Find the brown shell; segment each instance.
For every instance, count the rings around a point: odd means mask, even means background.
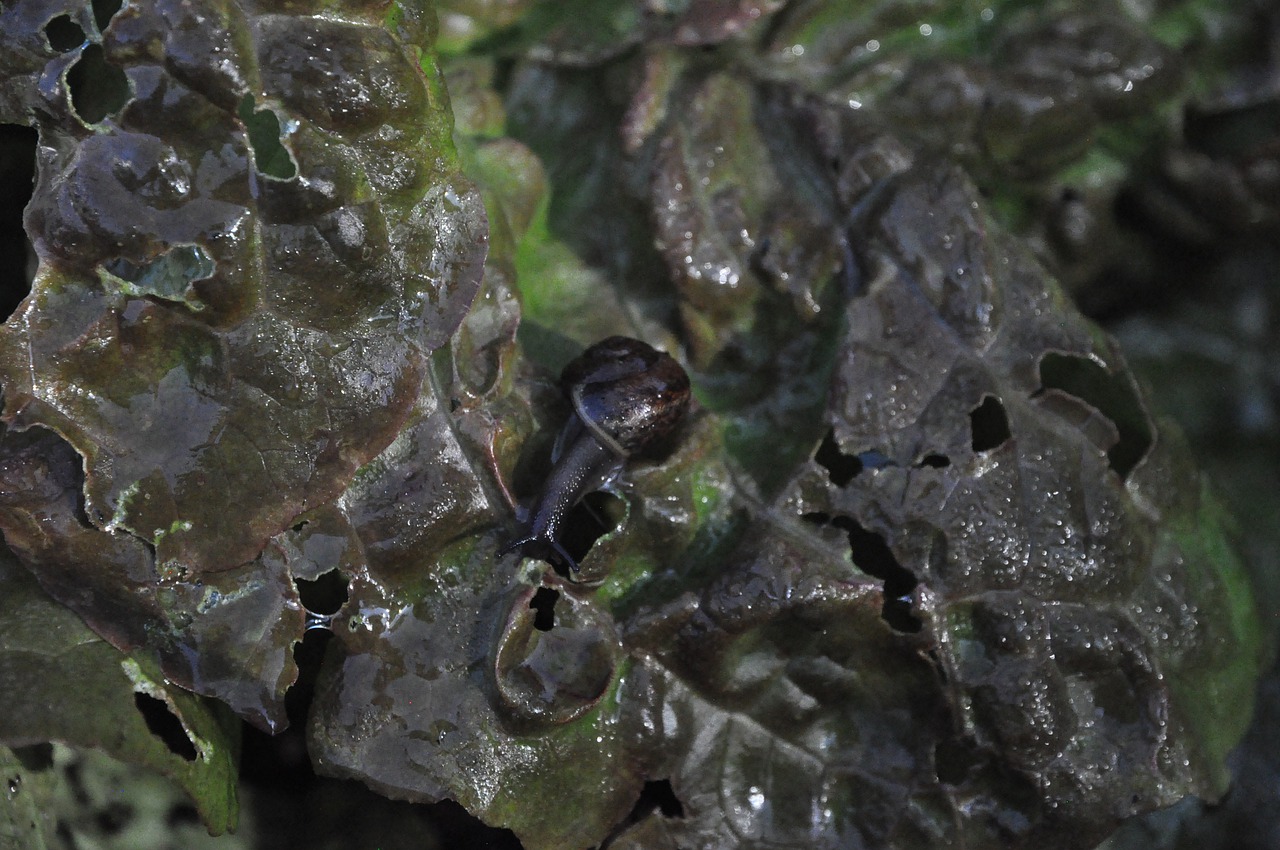
[[[637,454],[669,434],[677,425],[687,409],[690,396],[690,383],[687,373],[675,359],[639,340],[615,335],[596,343],[567,365],[561,374],[561,384],[583,422],[603,442],[625,457]]]

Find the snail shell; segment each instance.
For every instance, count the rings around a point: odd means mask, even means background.
[[[670,436],[687,411],[691,386],[686,372],[674,358],[637,339],[613,336],[591,346],[564,368],[560,383],[575,411],[557,440],[552,469],[530,515],[528,534],[505,547],[500,555],[518,548],[528,556],[559,560],[577,572],[578,565],[557,540],[563,519],[585,495],[601,487],[618,473],[629,458],[643,452]]]
[[[576,415],[599,441],[624,458],[640,453],[671,433],[687,409],[690,393],[690,383],[686,372],[675,359],[641,341],[615,335],[595,344],[566,366],[561,375],[561,385],[573,404]]]

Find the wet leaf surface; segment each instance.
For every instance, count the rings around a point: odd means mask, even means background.
[[[295,673],[289,647],[301,635],[302,613],[276,538],[309,511],[325,506],[403,429],[424,383],[429,357],[460,325],[478,289],[487,233],[481,199],[455,165],[436,70],[417,61],[428,27],[419,9],[400,9],[390,30],[369,9],[348,19],[267,13],[251,5],[210,2],[123,8],[103,31],[84,19],[87,43],[62,54],[44,43],[42,3],[6,7],[4,79],[26,98],[6,102],[5,119],[36,123],[41,135],[39,179],[24,221],[41,262],[31,296],[0,332],[6,420],[17,431],[38,426],[57,432],[83,460],[83,486],[73,480],[65,451],[58,455],[60,487],[9,499],[15,527],[59,499],[67,536],[25,535],[18,544],[50,590],[121,647],[145,646],[159,655],[167,676],[222,699],[267,728],[282,722],[280,699]],[[100,94],[76,88],[65,69],[91,47],[128,80],[128,101],[107,109]],[[244,116],[274,114],[282,137],[270,151]],[[89,552],[110,551],[119,570],[95,579]],[[75,109],[77,96],[103,113],[92,123]],[[41,450],[15,449],[39,465]],[[294,173],[279,178],[282,151]]]
[[[701,302],[677,287],[686,323],[746,349],[782,337],[828,353],[830,372],[801,453],[772,437],[766,479],[731,449],[747,406],[706,404],[674,455],[633,473],[622,524],[588,553],[581,579],[605,576],[599,590],[489,560],[496,543],[457,544],[395,622],[388,583],[355,587],[363,612],[338,627],[345,649],[331,660],[311,734],[323,766],[411,800],[452,793],[490,822],[512,827],[528,847],[589,846],[620,822],[647,782],[667,780],[683,816],[651,813],[610,838],[721,846],[1090,846],[1124,818],[1196,793],[1212,797],[1225,790],[1220,742],[1240,735],[1245,718],[1235,714],[1219,736],[1204,725],[1205,714],[1247,694],[1258,662],[1257,625],[1240,567],[1228,550],[1184,536],[1194,526],[1203,542],[1221,538],[1221,522],[1175,437],[1152,422],[1114,344],[1079,316],[1028,251],[992,222],[976,189],[957,169],[921,161],[878,128],[787,90],[757,91],[725,80],[713,102],[690,98],[682,117],[703,152],[781,124],[814,128],[807,158],[790,157],[791,179],[732,183],[747,200],[716,205],[714,180],[686,180],[686,162],[709,163],[706,153],[659,159],[650,196],[657,233],[671,210],[771,209],[783,225],[816,221],[827,228],[819,260],[801,242],[781,257],[818,264],[836,319],[816,320],[803,299],[772,300],[768,323],[697,322]],[[729,268],[739,257],[719,232],[763,227],[759,214],[689,224],[708,240],[706,265]],[[577,801],[572,816],[522,810],[513,799],[535,787],[509,773],[513,764]],[[780,377],[754,387],[762,406],[785,406],[806,395]],[[706,396],[743,366],[712,356],[695,376]],[[777,298],[777,278],[763,277],[739,298]],[[539,628],[539,596],[572,614]],[[598,679],[621,651],[613,690],[597,703]],[[1124,431],[1138,455],[1120,464],[1111,453]],[[1061,364],[1079,361],[1099,370],[1083,379]],[[784,155],[760,145],[763,168]],[[422,649],[462,643],[461,655]],[[370,686],[383,698],[371,707],[363,697]],[[419,709],[448,704],[458,713]]]
[[[532,847],[1091,847],[1127,816],[1225,790],[1224,754],[1239,737],[1262,654],[1258,619],[1219,510],[1176,432],[1153,418],[1115,343],[1079,314],[1031,250],[1010,232],[1002,180],[1044,183],[1092,152],[1098,127],[1147,115],[1181,84],[1167,48],[1115,10],[1034,20],[1001,5],[995,29],[940,7],[927,34],[916,12],[815,3],[666,6],[619,4],[451,4],[445,37],[508,57],[465,56],[448,72],[458,111],[457,158],[426,22],[412,6],[332,18],[207,3],[205,25],[188,29],[129,5],[104,32],[79,24],[131,84],[126,104],[96,93],[78,108],[59,75],[82,57],[29,38],[39,12],[15,29],[0,109],[41,129],[41,179],[26,221],[42,260],[33,293],[0,334],[8,429],[0,445],[5,537],[45,588],[109,640],[266,729],[279,728],[295,669],[290,650],[308,623],[334,632],[312,701],[307,735],[316,769],[409,801],[453,800]],[[616,332],[639,336],[684,357],[697,403],[676,440],[630,466],[572,525],[581,573],[506,554],[550,465],[551,442],[570,410],[553,377],[583,345]],[[323,578],[334,598],[322,611],[303,606]]]

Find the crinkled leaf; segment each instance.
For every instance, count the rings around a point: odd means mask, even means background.
[[[1115,346],[1075,312],[1047,273],[998,224],[966,176],[919,153],[931,146],[910,128],[848,105],[843,68],[820,80],[754,64],[749,51],[814,7],[796,3],[771,21],[764,4],[608,5],[591,8],[613,28],[593,28],[581,5],[540,7],[489,46],[520,49],[587,69],[518,62],[508,81],[509,126],[526,145],[491,138],[500,124],[480,73],[463,148],[489,206],[493,239],[479,296],[443,346],[416,344],[419,387],[334,500],[289,516],[243,575],[245,596],[215,589],[212,612],[243,604],[254,627],[296,636],[303,613],[290,584],[337,569],[349,582],[312,707],[309,736],[316,767],[409,800],[457,799],[489,823],[511,827],[528,847],[1087,847],[1127,814],[1222,790],[1221,762],[1257,668],[1257,621],[1213,508],[1175,437],[1151,420]],[[659,341],[687,340],[699,407],[665,454],[634,462],[597,507],[597,540],[584,544],[580,574],[561,576],[535,560],[499,555],[547,471],[550,445],[570,406],[551,387],[550,372],[577,344],[619,329]],[[19,486],[7,509],[24,557],[44,577],[58,576],[61,542],[44,551],[37,516],[53,516],[70,537],[99,531],[78,510],[75,450],[38,427],[8,441]],[[1040,97],[1040,79],[1001,102],[996,163],[1039,174],[1077,156],[1084,121]],[[142,607],[163,653],[188,647],[201,629],[133,590],[174,588],[144,550],[117,556],[110,592]],[[164,252],[127,268],[152,309],[172,309],[172,269],[202,269],[199,255]],[[290,674],[273,638],[248,684],[271,691]],[[348,291],[334,308],[347,322],[363,304]],[[883,67],[890,80],[915,56],[910,49]],[[684,41],[673,22],[705,14]],[[897,32],[927,38],[906,12]],[[397,340],[415,329],[397,323],[380,328]],[[272,99],[250,88],[253,115]],[[737,40],[718,52],[682,48]],[[516,340],[522,297],[529,322]]]
[[[337,495],[350,474],[391,440],[418,392],[425,352],[437,347],[454,330],[474,294],[483,252],[483,215],[475,195],[448,161],[444,114],[404,39],[416,34],[332,19],[255,14],[253,8],[213,2],[197,8],[128,7],[115,17],[101,40],[106,58],[129,78],[132,98],[88,132],[62,84],[51,88],[40,106],[43,160],[26,224],[42,262],[32,296],[4,331],[9,421],[55,427],[86,457],[86,512],[100,526],[129,531],[154,544],[162,570],[207,572],[244,564],[296,515]],[[288,130],[284,141],[299,173],[287,181],[260,174],[238,108],[246,94],[271,105]],[[158,263],[188,278],[180,298],[156,278]],[[200,260],[177,265],[177,250]],[[52,67],[76,57],[58,54]]]
[[[588,846],[626,816],[643,784],[638,703],[626,697],[624,671],[632,666],[605,594],[591,591],[613,568],[632,581],[662,567],[650,554],[660,545],[687,548],[694,514],[689,484],[679,480],[709,448],[706,433],[648,474],[661,474],[665,493],[650,499],[640,483],[626,524],[595,547],[582,564],[583,587],[557,579],[538,564],[494,557],[503,537],[490,531],[476,540],[441,547],[428,530],[459,527],[431,515],[430,507],[402,491],[400,525],[424,530],[415,540],[385,536],[367,523],[364,505],[387,491],[385,481],[401,479],[411,454],[398,458],[385,454],[386,472],[350,491],[343,501],[371,556],[352,582],[350,600],[333,622],[338,648],[328,657],[311,715],[310,745],[320,770],[361,778],[390,796],[419,800],[453,797],[490,823],[510,827],[531,847]],[[528,801],[553,797],[577,800],[572,806],[531,807]],[[468,519],[481,522],[494,506],[473,505]],[[684,512],[671,511],[673,499],[690,505]],[[538,626],[539,616],[549,616],[552,627]],[[446,417],[436,414],[437,429],[445,427]]]
[[[94,634],[70,611],[49,598],[6,548],[0,554],[0,679],[6,687],[5,711],[0,716],[0,740],[10,747],[52,741],[97,748],[122,761],[147,767],[169,777],[190,796],[211,834],[220,834],[235,827],[238,815],[237,782],[240,727],[225,706],[168,684],[146,661],[124,655]],[[9,777],[10,801],[33,792]]]
[[[25,223],[40,260],[32,294],[0,332],[6,420],[18,430],[39,426],[59,433],[83,460],[84,482],[74,480],[73,459],[43,436],[43,448],[15,447],[32,490],[7,496],[9,534],[47,588],[121,648],[148,647],[172,680],[222,698],[265,727],[282,723],[281,696],[296,674],[289,649],[301,633],[302,615],[289,574],[290,525],[336,498],[360,467],[391,443],[410,416],[427,374],[428,358],[460,325],[478,288],[487,235],[481,200],[454,163],[449,117],[433,64],[422,59],[430,18],[418,7],[395,5],[385,20],[372,8],[334,17],[275,13],[275,7],[221,0],[123,7],[102,33],[77,11],[87,42],[59,51],[45,37],[55,5],[30,0],[6,7],[1,68],[7,118],[36,124],[40,132],[39,177]],[[91,120],[71,73],[91,52],[127,81],[127,101]],[[61,535],[39,533],[37,515],[56,504]],[[264,114],[282,130],[278,146],[262,134]],[[103,571],[92,553],[105,550],[112,568]]]
[[[283,722],[283,693],[297,676],[290,649],[304,627],[304,616],[281,547],[307,530],[286,532],[285,540],[251,564],[209,575],[204,579],[179,582],[162,580],[150,550],[130,534],[106,534],[84,517],[81,459],[68,443],[46,428],[36,427],[20,433],[6,432],[0,444],[0,465],[8,488],[0,496],[0,516],[9,544],[20,554],[48,592],[79,612],[92,627],[121,648],[151,653],[169,678],[201,692],[216,695],[248,719],[268,728]],[[86,595],[86,583],[95,591]]]
[[[955,169],[928,164],[870,123],[793,92],[695,75],[657,131],[682,153],[657,160],[649,195],[656,232],[691,230],[705,256],[698,268],[747,268],[738,234],[770,233],[780,252],[751,285],[771,307],[736,324],[709,320],[710,340],[754,350],[774,339],[805,340],[831,377],[817,408],[779,375],[757,387],[762,407],[791,411],[807,449],[797,453],[767,428],[755,445],[759,474],[736,436],[751,407],[739,401],[697,413],[674,454],[631,470],[618,525],[594,543],[576,583],[492,557],[505,536],[487,532],[436,551],[380,544],[335,627],[340,638],[312,718],[311,740],[321,767],[414,800],[452,794],[489,822],[513,828],[528,847],[588,846],[607,837],[648,783],[668,782],[684,817],[651,813],[614,835],[621,846],[922,847],[1089,847],[1124,817],[1195,795],[1222,794],[1221,742],[1239,738],[1240,714],[1258,667],[1257,621],[1237,563],[1223,547],[1190,543],[1178,529],[1197,527],[1206,542],[1222,538],[1177,438],[1155,426],[1114,344],[1078,315],[1028,252],[993,223],[974,186]],[[809,303],[778,286],[787,270],[801,268],[840,321],[815,324]],[[692,172],[732,145],[756,164],[749,181]],[[694,378],[705,399],[741,365],[712,356]],[[437,523],[410,497],[402,521],[420,541]],[[806,128],[804,147],[765,144],[778,125]],[[361,535],[360,505],[387,485],[351,490],[344,505]],[[571,810],[519,805],[519,794],[572,798]],[[493,443],[507,489],[520,490],[522,471]],[[675,282],[690,272],[684,251],[664,255]],[[378,563],[432,564],[412,579]],[[706,304],[680,289],[686,321]]]
[[[922,169],[905,176],[860,232],[859,262],[868,275],[866,295],[849,305],[845,362],[836,375],[829,418],[840,456],[883,459],[841,481],[820,464],[796,482],[796,509],[848,534],[853,564],[884,573],[886,594],[910,592],[911,614],[938,644],[940,666],[948,687],[955,733],[939,735],[939,779],[946,781],[963,832],[997,834],[991,816],[959,801],[985,797],[1007,806],[999,827],[1030,843],[1094,841],[1127,814],[1171,803],[1188,792],[1213,797],[1225,789],[1213,734],[1206,735],[1201,713],[1211,705],[1225,724],[1221,689],[1233,692],[1232,704],[1247,703],[1251,685],[1240,680],[1238,664],[1257,671],[1257,620],[1248,600],[1238,598],[1245,579],[1234,559],[1179,539],[1176,529],[1189,523],[1214,540],[1217,519],[1200,508],[1200,485],[1175,437],[1148,424],[1150,444],[1133,470],[1118,469],[1107,453],[1117,436],[1096,395],[1082,398],[1048,386],[1044,365],[1050,355],[1068,354],[1106,369],[1113,382],[1134,392],[1118,350],[1070,312],[1036,265],[979,217],[975,190],[951,173]],[[904,327],[920,328],[910,350],[894,345]],[[999,429],[979,414],[993,405],[1003,414]],[[889,598],[885,620],[909,630],[913,623],[895,618]],[[1195,678],[1203,688],[1194,695],[1174,684]],[[1232,711],[1232,740],[1244,726]],[[947,752],[960,753],[957,765],[942,761]]]
[[[1148,32],[1154,13],[1106,2],[1085,8],[1069,3],[1052,3],[1032,8],[1005,2],[991,4],[979,15],[962,3],[864,4],[837,1],[798,3],[769,35],[762,54],[774,69],[810,88],[886,115],[902,133],[924,148],[957,157],[986,176],[1035,178],[1074,160],[1098,140],[1094,137],[1100,122],[1139,119],[1176,93],[1183,81],[1178,56]]]

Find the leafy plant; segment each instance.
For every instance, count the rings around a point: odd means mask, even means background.
[[[255,2],[129,4],[104,21],[83,4],[23,0],[4,9],[0,118],[39,129],[39,177],[25,223],[40,262],[31,293],[0,331],[5,404],[0,519],[8,543],[41,587],[113,646],[93,642],[102,670],[153,671],[114,685],[113,713],[153,686],[216,717],[216,700],[261,729],[280,730],[303,629],[323,624],[334,632],[310,708],[309,747],[316,768],[409,801],[452,799],[533,847],[1089,847],[1129,815],[1225,790],[1224,753],[1239,736],[1261,653],[1258,620],[1218,510],[1175,431],[1152,418],[1116,346],[1080,315],[975,184],[906,114],[914,81],[999,35],[957,9],[932,6],[945,49],[928,56],[889,8],[858,17],[837,3],[515,6],[460,37],[467,10],[444,11],[450,80],[459,125],[456,143],[429,11],[407,3],[283,12]],[[680,440],[618,481],[599,527],[583,517],[581,575],[498,553],[514,535],[567,405],[550,386],[555,371],[582,345],[619,331],[685,352],[699,403]],[[1105,79],[1080,96],[1097,114],[1039,113],[1024,89],[1057,84],[970,68],[1008,95],[977,159],[958,155],[989,187],[1016,161],[1019,181],[1039,179],[1086,156],[1096,123],[1130,118]],[[1027,51],[1068,31],[1109,38],[1136,57],[1167,55],[1133,20],[1062,14]],[[0,728],[10,744],[44,737],[95,744],[74,722],[87,707],[69,700],[36,735]],[[336,613],[305,611],[298,585],[337,575],[346,595]],[[225,782],[188,784],[213,830],[229,824]],[[889,66],[835,47],[885,27]],[[92,60],[118,83],[89,92],[75,73]],[[1077,54],[1025,57],[1027,67],[1072,68]],[[209,720],[211,741],[210,752],[233,753],[234,739]],[[908,67],[905,84],[890,86],[884,67]],[[1173,96],[1171,80],[1144,90],[1155,101]],[[1032,26],[1011,7],[1009,34]]]

